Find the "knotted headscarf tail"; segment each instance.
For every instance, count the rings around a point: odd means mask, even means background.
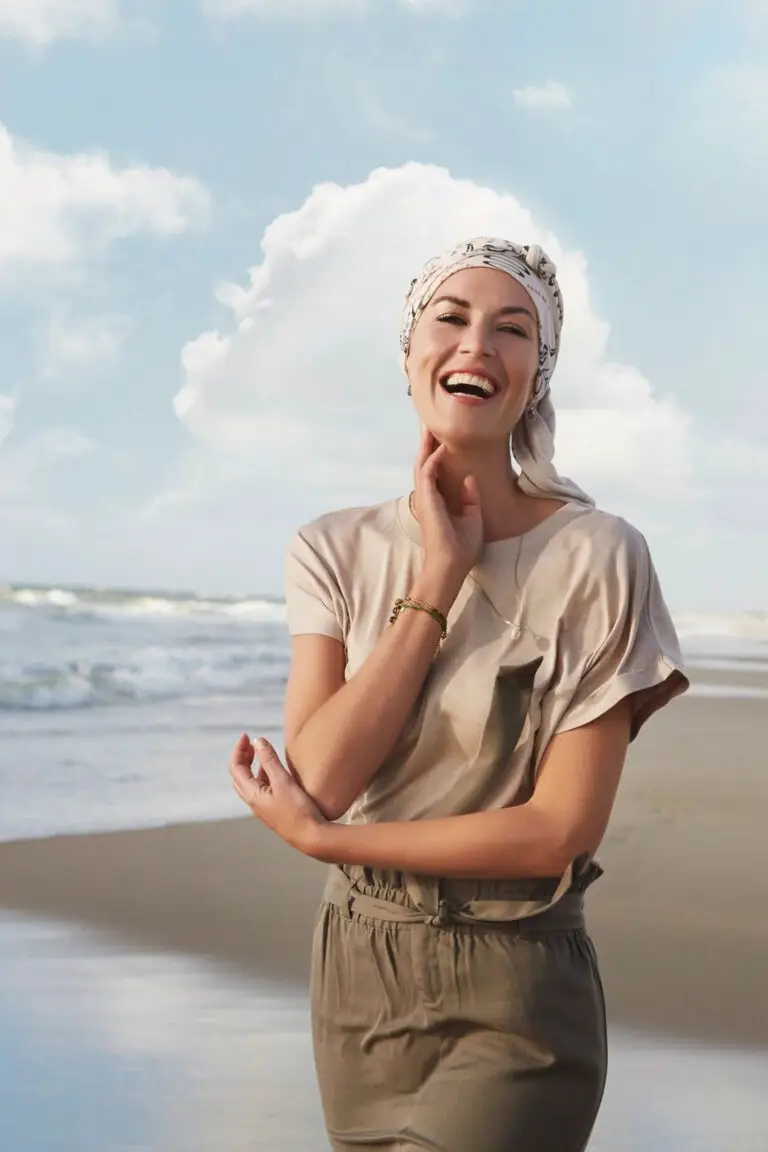
[[[539,246],[523,246],[500,238],[476,237],[429,261],[411,284],[406,299],[400,343],[403,354],[407,357],[413,330],[418,319],[440,285],[455,272],[472,267],[486,267],[505,272],[524,286],[535,304],[539,323],[539,370],[535,384],[531,409],[520,420],[511,435],[512,451],[521,471],[518,482],[521,489],[531,496],[563,499],[593,506],[595,501],[572,481],[559,475],[553,464],[554,451],[555,413],[550,394],[550,382],[558,357],[563,317],[563,305],[554,263]]]

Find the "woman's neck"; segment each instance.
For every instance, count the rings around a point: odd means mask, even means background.
[[[475,475],[480,493],[485,542],[488,543],[521,535],[542,522],[564,505],[567,501],[530,496],[520,489],[517,475],[510,463],[509,470],[502,475],[494,476],[485,471]],[[444,467],[438,476],[438,488],[451,515],[458,515],[461,509],[461,486],[466,472]],[[415,518],[419,519],[418,497],[412,492],[408,503]]]

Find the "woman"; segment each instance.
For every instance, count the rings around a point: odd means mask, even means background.
[[[594,857],[607,826],[629,743],[651,714],[687,687],[675,633],[642,535],[623,520],[595,509],[591,498],[552,466],[554,417],[549,387],[560,344],[562,305],[554,267],[541,249],[480,237],[430,262],[408,291],[402,339],[409,390],[423,426],[412,495],[322,516],[297,533],[288,551],[286,599],[293,651],[285,714],[286,772],[271,746],[256,741],[260,768],[253,776],[254,748],[244,735],[232,753],[231,772],[236,789],[255,815],[298,850],[332,864],[314,935],[311,1000],[315,1057],[328,1132],[334,1149],[431,1149],[435,1152],[578,1152],[585,1148],[601,1101],[606,1073],[605,1012],[596,956],[583,922],[583,892],[602,872]]]

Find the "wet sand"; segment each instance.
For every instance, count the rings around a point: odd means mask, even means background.
[[[768,701],[688,697],[673,703],[648,724],[631,750],[613,820],[599,857],[607,873],[588,894],[588,922],[600,955],[611,1023],[696,1039],[768,1046],[768,1000],[763,989],[768,963],[768,913],[765,900],[768,848],[764,814],[768,808]],[[137,831],[57,837],[0,844],[0,908],[83,924],[142,947],[206,956],[244,973],[279,981],[306,982],[312,922],[326,869],[290,850],[248,816],[240,819]],[[222,788],[229,787],[223,749]]]

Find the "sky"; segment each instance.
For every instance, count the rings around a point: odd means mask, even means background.
[[[398,336],[403,295],[425,259],[472,234],[492,234],[543,245],[557,264],[567,314],[555,380],[557,467],[645,533],[672,610],[768,609],[768,365],[763,346],[768,258],[768,7],[763,0],[549,0],[46,0],[0,0],[0,581],[198,591],[204,594],[282,593],[284,548],[297,528],[330,509],[377,503],[410,490],[419,429],[399,357]]]

